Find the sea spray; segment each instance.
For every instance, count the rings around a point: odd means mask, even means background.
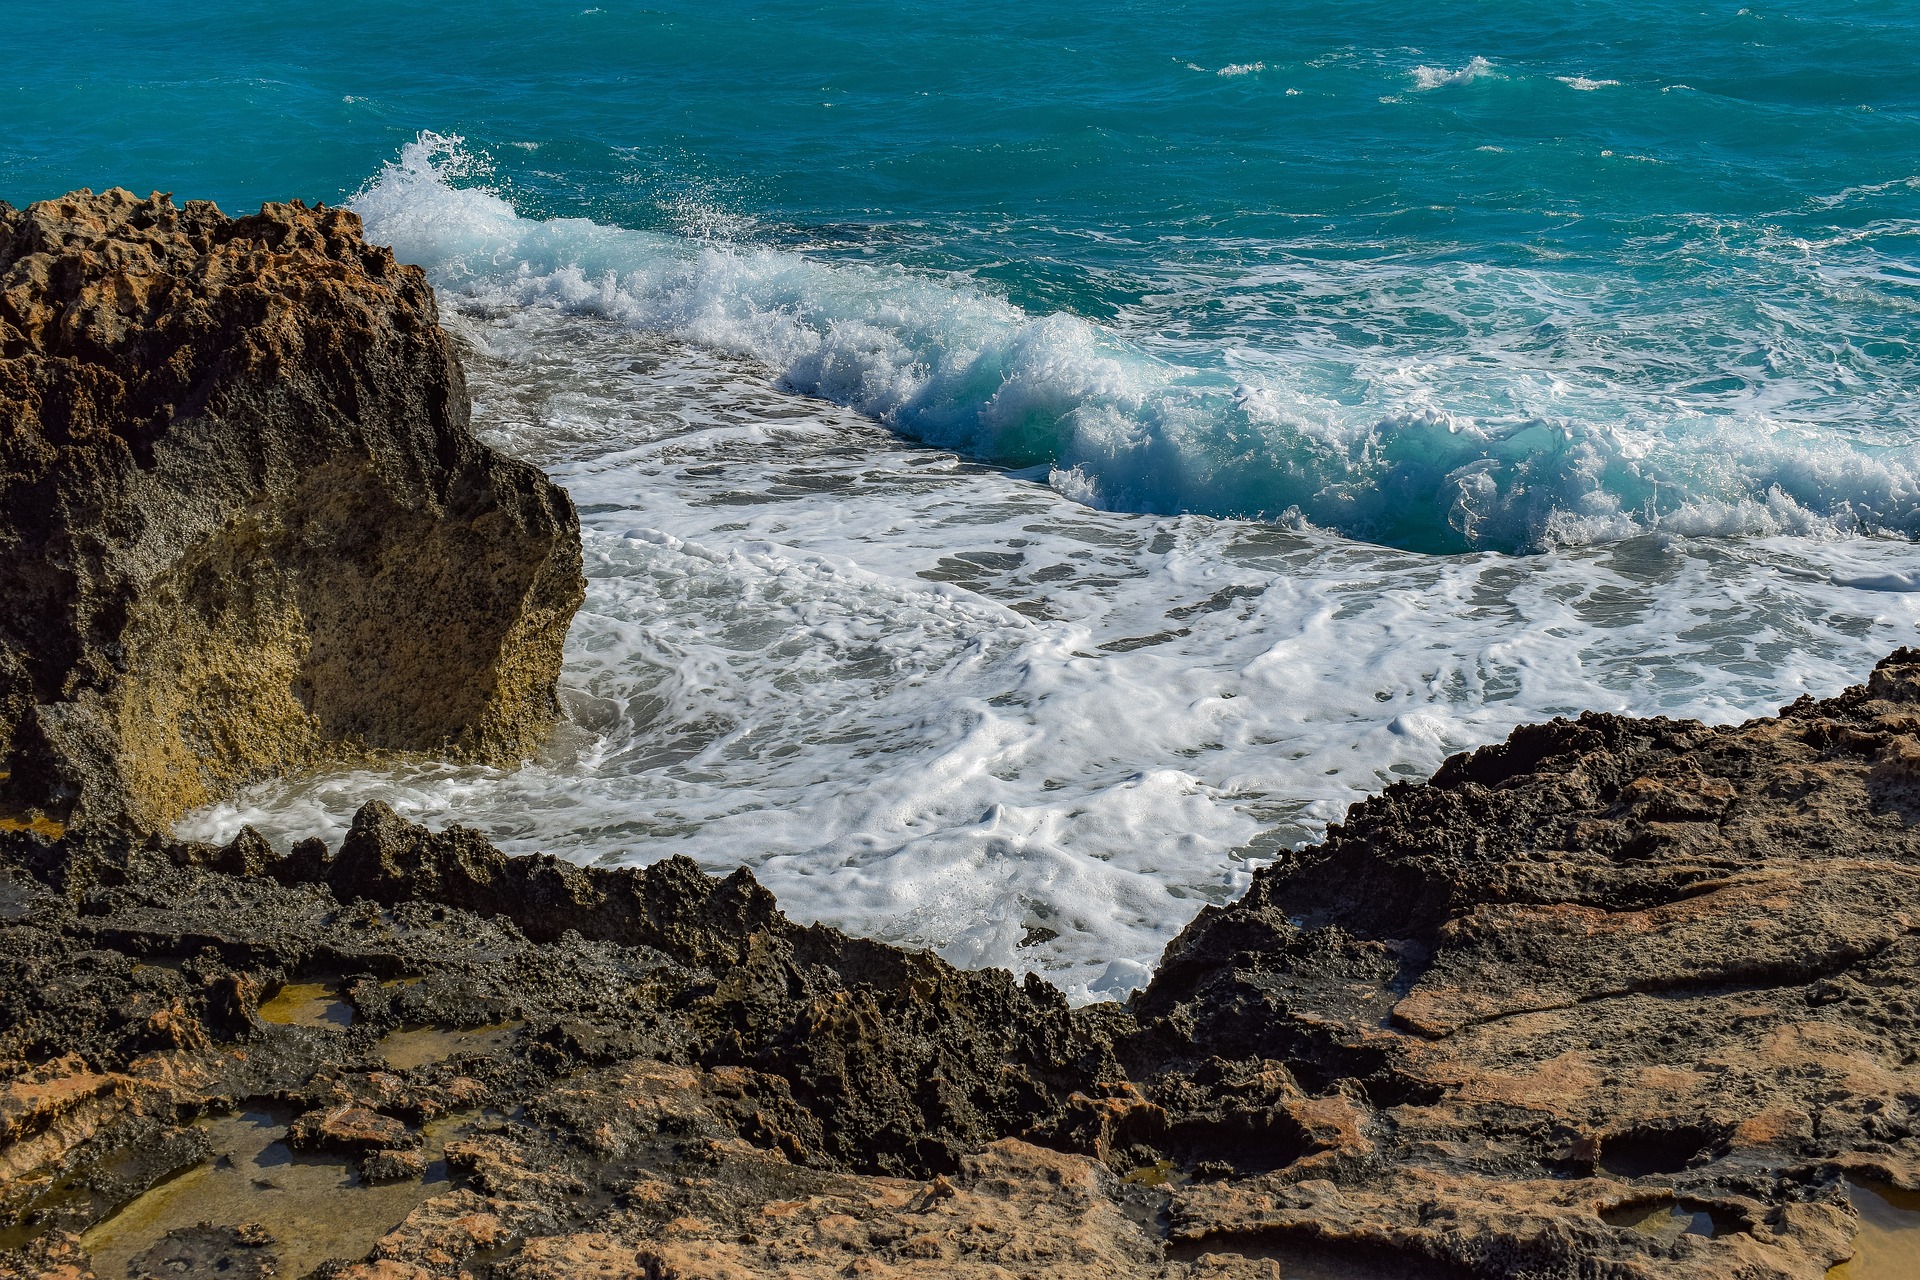
[[[481,185],[488,164],[454,138],[425,133],[353,198],[371,236],[427,268],[437,284],[490,307],[552,306],[759,361],[786,387],[858,410],[915,439],[1014,467],[1045,465],[1055,488],[1078,501],[1113,510],[1288,520],[1415,551],[1526,550],[1609,541],[1664,528],[1701,536],[1920,530],[1919,453],[1899,433],[1887,440],[1811,432],[1761,413],[1725,414],[1655,391],[1636,405],[1551,390],[1529,397],[1507,388],[1507,414],[1450,411],[1416,377],[1390,413],[1357,412],[1313,386],[1320,372],[1190,365],[1144,349],[1122,333],[1069,314],[1032,315],[958,277],[899,267],[824,260],[772,247],[609,226],[578,218],[529,219]],[[1531,399],[1563,413],[1511,413]]]

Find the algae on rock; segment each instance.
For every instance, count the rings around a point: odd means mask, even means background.
[[[17,210],[0,203],[0,772],[0,809],[152,830],[250,780],[367,751],[427,751],[487,763],[523,759],[554,719],[561,643],[583,593],[577,518],[566,495],[534,467],[500,456],[471,434],[463,375],[423,274],[364,241],[352,212],[286,203],[231,220],[211,204],[82,191]]]

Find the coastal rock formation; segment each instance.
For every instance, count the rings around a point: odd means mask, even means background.
[[[1914,1249],[1920,1171],[1920,653],[1900,651],[1847,694],[1733,727],[1593,715],[1536,726],[1359,805],[1323,842],[1261,872],[1242,902],[1201,913],[1132,1005],[1069,1009],[1054,990],[788,921],[746,871],[716,881],[679,859],[634,871],[503,856],[470,831],[431,833],[369,804],[337,850],[309,840],[281,857],[250,831],[222,848],[91,833],[0,832],[0,1276],[326,1275],[338,1280],[544,1280],[597,1275],[703,1280],[830,1276],[1174,1280],[1475,1278],[1815,1280],[1862,1249]],[[1845,1280],[1913,1275],[1860,1252]]]
[[[361,239],[355,214],[283,203],[231,220],[209,203],[83,191],[18,210],[0,203],[0,774],[0,802],[18,822],[121,823],[149,831],[246,781],[322,760],[373,751],[428,751],[463,759],[510,762],[524,757],[554,718],[561,641],[582,593],[577,521],[566,495],[534,468],[499,456],[471,435],[463,376],[423,275]]]
[[[1920,652],[1896,652],[1860,688],[1736,727],[1594,715],[1532,727],[1357,806],[1322,842],[1261,871],[1240,903],[1202,911],[1131,1003],[1072,1009],[1054,988],[789,921],[747,871],[716,880],[682,858],[628,870],[504,856],[473,830],[429,831],[369,803],[336,849],[310,839],[281,854],[250,830],[219,848],[155,835],[180,811],[266,773],[371,751],[517,759],[551,720],[562,633],[582,594],[577,524],[564,493],[471,436],[459,369],[422,277],[361,240],[352,214],[277,204],[248,219],[109,191],[0,214],[0,755],[0,1277],[317,1276],[332,1280],[752,1280],[757,1277],[1463,1280],[1814,1280],[1857,1253],[1846,1280],[1891,1280],[1865,1255],[1920,1189]]]
[[[138,1203],[85,1235],[86,1250],[109,1275],[209,1216],[232,1169],[241,1189],[279,1176],[244,1153],[271,1142],[336,1170],[299,1200],[254,1196],[234,1226],[259,1225],[281,1250],[325,1246],[300,1266],[368,1254],[453,1272],[502,1241],[597,1221],[640,1182],[668,1180],[681,1232],[699,1205],[761,1221],[766,1200],[861,1187],[894,1209],[901,1180],[946,1175],[971,1188],[982,1175],[980,1152],[1009,1130],[1061,1126],[1082,1082],[1112,1076],[1113,1007],[1073,1011],[1056,989],[788,922],[745,871],[717,881],[678,858],[642,870],[590,871],[548,858],[508,859],[469,832],[429,833],[369,804],[335,854],[309,843],[277,859],[249,831],[227,847],[134,844],[117,835],[0,833],[0,1230],[28,1247],[0,1269],[40,1274],[50,1255],[131,1199]],[[1115,1180],[1091,1162],[1020,1151],[1013,1164],[1072,1169],[1090,1187]],[[322,1219],[293,1231],[274,1214],[309,1211],[312,1196],[331,1197]],[[1102,1249],[1157,1256],[1157,1244],[1095,1232]],[[693,1177],[712,1187],[684,1200]],[[402,874],[428,891],[403,893]],[[365,1186],[337,1185],[352,1170]]]
[[[1151,986],[1131,1006],[1143,1026],[1127,1057],[1169,1114],[1170,1148],[1223,1160],[1220,1176],[1176,1189],[1170,1205],[1172,1240],[1281,1239],[1384,1249],[1450,1274],[1818,1276],[1850,1252],[1855,1218],[1837,1188],[1842,1175],[1898,1194],[1920,1186],[1920,651],[1902,650],[1881,663],[1867,684],[1826,702],[1803,698],[1775,717],[1727,727],[1592,714],[1518,729],[1505,744],[1448,760],[1428,784],[1398,785],[1354,808],[1323,842],[1261,872],[1240,903],[1203,912],[1169,949]],[[1248,1136],[1241,1154],[1215,1154],[1235,1129]]]

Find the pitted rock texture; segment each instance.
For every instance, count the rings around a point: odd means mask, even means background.
[[[469,831],[429,832],[370,804],[336,853],[308,844],[279,859],[249,831],[226,847],[132,842],[118,832],[72,833],[56,844],[29,832],[0,833],[0,1275],[37,1274],[72,1256],[63,1241],[138,1200],[192,1184],[167,1176],[223,1157],[201,1119],[252,1111],[270,1117],[286,1161],[334,1161],[361,1184],[327,1215],[349,1222],[382,1186],[411,1179],[419,1194],[396,1211],[374,1261],[457,1272],[508,1243],[597,1222],[641,1182],[710,1187],[694,1199],[759,1222],[766,1195],[831,1195],[872,1183],[876,1212],[894,1212],[903,1181],[949,1174],[971,1187],[979,1152],[1009,1131],[1059,1128],[1081,1081],[1115,1076],[1110,1031],[1126,1019],[1112,1006],[1075,1012],[1055,988],[999,972],[960,973],[939,960],[787,921],[746,871],[718,881],[679,858],[640,870],[589,870],[547,858],[506,858]],[[1091,1236],[1052,1257],[1158,1256],[1159,1246],[1111,1206],[1073,1190],[1061,1212],[1092,1217]],[[1117,1182],[1087,1158],[1041,1155],[1042,1200],[1062,1168],[1084,1189]],[[275,1232],[272,1198],[249,1206],[249,1224]],[[255,1252],[207,1262],[208,1275],[265,1255]],[[188,1201],[174,1226],[184,1233],[204,1216]],[[292,986],[332,996],[289,1002],[275,996]],[[204,1253],[221,1236],[180,1237]],[[1102,1234],[1114,1222],[1134,1233],[1118,1242]]]
[[[1848,1253],[1854,1218],[1832,1189],[1843,1175],[1912,1190],[1920,1177],[1920,651],[1903,650],[1882,661],[1867,684],[1828,701],[1800,700],[1776,716],[1727,727],[1592,714],[1516,730],[1507,743],[1448,760],[1428,784],[1395,786],[1359,805],[1323,841],[1259,873],[1240,903],[1204,911],[1170,947],[1151,985],[1130,1006],[1143,1028],[1122,1055],[1167,1117],[1165,1146],[1187,1160],[1217,1159],[1212,1175],[1173,1192],[1173,1240],[1285,1239],[1392,1248],[1448,1274],[1818,1276]],[[1712,1221],[1714,1232],[1620,1230],[1616,1223],[1675,1204]]]
[[[682,860],[616,871],[500,854],[472,831],[429,832],[369,804],[337,850],[309,840],[282,857],[250,831],[220,848],[100,833],[0,832],[0,1276],[85,1277],[114,1222],[150,1225],[112,1257],[181,1274],[232,1275],[300,1250],[333,1254],[331,1280],[558,1280],[578,1276],[745,1280],[838,1276],[1047,1280],[1818,1280],[1853,1252],[1860,1224],[1848,1183],[1920,1191],[1920,653],[1900,651],[1860,689],[1735,727],[1596,716],[1538,726],[1358,806],[1327,840],[1259,873],[1243,902],[1202,912],[1131,1005],[1069,1009],[1054,990],[788,921],[746,871],[716,881]],[[288,1161],[335,1163],[318,1216],[282,1220],[267,1197],[208,1223],[186,1190],[221,1175],[237,1114],[259,1115]]]
[[[0,801],[15,822],[111,823],[151,830],[251,779],[365,751],[426,752],[499,763],[523,759],[553,721],[563,635],[583,593],[577,520],[568,498],[535,468],[498,456],[470,433],[464,380],[423,275],[361,239],[358,218],[342,210],[275,204],[233,220],[208,203],[82,191],[17,210],[0,203],[0,775]]]

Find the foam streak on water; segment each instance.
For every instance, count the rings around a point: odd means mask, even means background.
[[[1354,800],[1529,719],[1592,708],[1738,719],[1803,691],[1832,692],[1915,631],[1920,594],[1895,589],[1911,552],[1902,540],[1693,540],[1664,534],[1520,559],[1489,553],[1435,558],[1247,521],[1105,512],[1074,503],[1039,481],[903,442],[860,416],[774,387],[759,364],[704,352],[553,300],[503,305],[496,293],[442,295],[467,343],[478,425],[494,443],[546,465],[576,498],[584,520],[589,596],[566,649],[567,726],[542,759],[517,772],[436,767],[328,774],[268,784],[191,819],[185,833],[217,839],[252,821],[279,843],[314,832],[337,838],[357,804],[380,796],[414,819],[480,826],[507,848],[624,864],[685,852],[715,871],[750,864],[792,915],[937,949],[957,963],[1039,970],[1081,998],[1125,992],[1200,904],[1232,897],[1261,857],[1310,836]]]

